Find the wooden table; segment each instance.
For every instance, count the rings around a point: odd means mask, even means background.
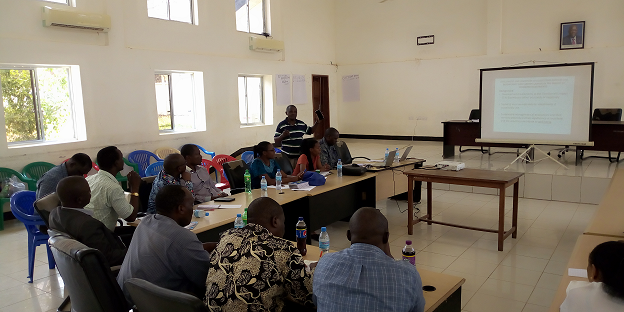
[[[404,171],[421,167],[425,161],[424,159],[405,159],[407,160],[395,163],[390,167],[382,168],[371,167],[366,170],[377,173],[376,196],[377,201],[397,196],[397,195],[406,196],[406,194],[408,189],[407,180],[402,178],[402,175]],[[420,192],[421,186],[421,181],[415,181],[414,190],[415,201],[419,203],[421,194]],[[359,159],[353,162],[364,166],[365,165],[377,166],[381,164],[378,162],[360,161]],[[405,200],[406,197],[401,198]]]
[[[618,240],[612,237],[589,235],[584,235],[579,236],[576,244],[567,266],[566,267],[561,281],[552,303],[549,311],[558,312],[560,307],[566,296],[566,291],[568,284],[572,281],[588,281],[587,278],[574,277],[568,276],[568,268],[582,269],[586,269],[588,264],[588,257],[590,252],[598,245],[604,242]]]
[[[622,169],[617,169],[612,178],[609,186],[592,220],[585,231],[585,234],[608,236],[618,239],[624,239],[624,168]]]
[[[429,226],[433,223],[473,230],[498,233],[498,250],[503,251],[503,241],[511,234],[513,239],[517,237],[517,227],[519,178],[525,173],[471,169],[464,169],[460,171],[415,169],[404,173],[408,176],[408,185],[413,185],[414,180],[427,182],[427,214],[413,221],[413,199],[412,192],[408,192],[408,234],[413,235],[413,225],[421,221],[426,221]],[[432,205],[432,182],[441,183],[463,185],[482,187],[495,188],[499,189],[499,223],[498,230],[474,227],[433,220]],[[512,226],[509,231],[504,231],[505,209],[505,194],[506,188],[512,185],[514,186],[512,222]]]

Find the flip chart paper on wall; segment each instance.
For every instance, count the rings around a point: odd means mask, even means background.
[[[292,81],[292,104],[304,104],[308,103],[306,91],[305,75],[299,75],[293,74]]]
[[[276,98],[277,96],[276,103],[278,105],[291,105],[291,89],[290,74],[278,74],[276,77]]]
[[[342,77],[342,88],[343,102],[356,102],[360,101],[360,86],[359,75],[348,75]]]

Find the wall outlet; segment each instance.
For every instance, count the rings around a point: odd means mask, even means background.
[[[417,115],[416,120],[427,120],[427,117],[425,116],[418,116]]]

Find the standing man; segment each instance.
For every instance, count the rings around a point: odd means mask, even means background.
[[[335,128],[331,127],[325,131],[323,139],[319,142],[321,150],[320,158],[322,166],[329,165],[331,169],[336,168],[337,163],[339,156],[336,144],[339,137],[339,132]]]
[[[77,153],[65,162],[51,169],[47,172],[37,181],[36,198],[40,199],[56,191],[58,182],[67,176],[81,176],[87,174],[92,168],[92,161],[88,155],[81,153]]]
[[[151,214],[155,214],[157,210],[155,200],[158,193],[165,185],[181,185],[186,187],[194,197],[193,188],[193,184],[191,180],[191,174],[186,171],[186,162],[184,157],[180,154],[171,154],[164,158],[163,168],[154,180],[152,185],[152,189],[148,201],[148,206],[147,213]]]
[[[195,200],[198,202],[206,202],[216,198],[229,196],[228,194],[216,187],[216,182],[212,180],[210,174],[206,168],[201,165],[202,159],[199,149],[195,144],[185,144],[180,150],[183,157],[185,158],[186,164],[190,169],[191,181],[193,185],[193,192],[195,196]]]
[[[309,135],[313,133],[319,122],[315,115],[314,119],[316,120],[313,126],[309,127],[302,121],[297,119],[297,108],[293,105],[288,105],[286,111],[287,118],[280,122],[277,126],[274,140],[277,145],[281,144],[281,148],[284,155],[288,156],[294,168],[294,164],[300,155],[301,142],[302,144],[304,133]]]

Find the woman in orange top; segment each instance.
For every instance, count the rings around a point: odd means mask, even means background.
[[[320,154],[321,152],[320,145],[317,140],[312,138],[308,138],[303,140],[301,148],[301,154],[293,171],[293,175],[297,175],[301,172],[308,171],[313,171],[317,170],[328,171],[329,167],[328,165],[322,166],[320,160]]]

